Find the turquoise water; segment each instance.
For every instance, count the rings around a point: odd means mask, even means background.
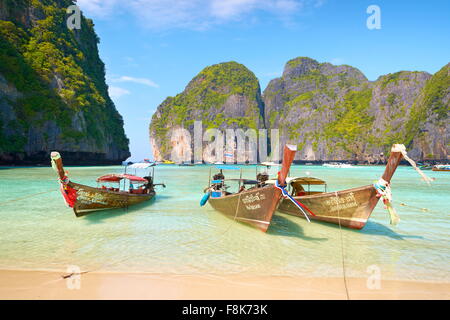
[[[238,274],[326,277],[342,277],[341,235],[343,240],[347,276],[367,277],[369,265],[379,266],[382,279],[409,279],[444,282],[450,282],[450,241],[449,233],[450,173],[428,171],[427,175],[437,179],[429,188],[411,167],[399,167],[392,181],[394,205],[401,219],[399,226],[390,226],[388,214],[380,201],[364,230],[357,231],[346,229],[339,230],[338,226],[315,222],[309,223],[303,219],[277,213],[267,234],[224,217],[209,207],[200,207],[199,202],[208,179],[209,166],[184,167],[161,165],[156,168],[156,180],[167,185],[167,189],[159,188],[155,200],[128,210],[118,209],[101,212],[77,219],[70,208],[65,207],[54,172],[49,168],[0,168],[0,269],[31,269],[66,270],[68,265],[77,265],[84,271],[123,271],[179,274],[211,274],[215,275]],[[307,171],[313,176],[326,180],[330,191],[370,184],[381,176],[384,167],[359,167],[346,169],[326,168],[318,166],[294,166],[290,175],[305,176]],[[69,167],[69,176],[76,182],[93,185],[96,177],[110,172],[122,172],[122,167]],[[244,172],[249,177],[254,177],[256,167],[244,166]],[[428,213],[415,208],[428,208]],[[409,207],[399,205],[405,202]]]

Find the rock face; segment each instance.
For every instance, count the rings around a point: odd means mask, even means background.
[[[449,118],[450,112],[450,62],[434,75],[431,78],[425,85],[419,96],[414,103],[411,111],[411,115],[405,127],[405,131],[409,139],[412,139],[412,144],[413,150],[412,155],[422,159],[448,159],[450,139],[450,122]]]
[[[171,141],[172,129],[186,128],[193,139],[194,121],[202,121],[203,130],[214,128],[220,129],[257,128],[264,127],[263,115],[264,110],[259,83],[254,74],[244,66],[235,62],[228,62],[210,66],[202,70],[187,86],[183,92],[173,97],[168,97],[158,108],[152,119],[150,126],[150,138],[155,160],[170,159],[174,145]],[[181,135],[177,142],[177,148],[181,154],[193,149],[192,143]],[[213,159],[204,159],[208,161]]]
[[[374,82],[369,82],[360,71],[348,66],[335,66],[328,63],[320,63],[308,58],[296,58],[287,63],[282,77],[271,81],[264,92],[265,112],[266,125],[271,128],[280,128],[282,144],[287,142],[297,144],[299,148],[298,159],[307,161],[322,160],[344,160],[374,163],[385,160],[384,156],[389,150],[393,143],[404,143],[416,159],[427,160],[446,160],[448,155],[449,97],[450,82],[448,65],[433,76],[425,72],[410,72],[404,71],[382,76]]]
[[[322,161],[333,160],[372,163],[383,162],[393,143],[404,143],[414,159],[444,161],[448,160],[450,91],[450,63],[434,75],[423,72],[403,71],[382,76],[372,83],[358,69],[345,65],[336,66],[329,63],[321,63],[306,57],[300,57],[287,62],[282,77],[270,81],[261,98],[257,79],[249,70],[235,62],[220,64],[206,68],[190,82],[185,91],[174,98],[169,97],[158,107],[150,126],[150,136],[156,160],[169,159],[174,146],[168,135],[171,128],[186,128],[192,131],[194,120],[202,120],[208,127],[229,128],[256,128],[279,129],[281,145],[289,143],[298,145],[297,160],[308,161]],[[185,140],[185,149],[192,148]]]
[[[124,132],[122,119],[109,96],[105,78],[104,64],[99,58],[97,44],[99,40],[89,19],[81,18],[81,29],[70,30],[65,23],[69,16],[65,10],[74,2],[68,0],[36,1],[18,0],[14,1],[0,0],[0,163],[31,164],[49,162],[49,151],[60,150],[66,164],[108,164],[119,163],[129,157],[128,141]]]
[[[401,141],[406,145],[410,145],[412,138],[405,133],[405,125],[411,117],[411,110],[414,103],[421,92],[424,86],[431,77],[430,74],[423,72],[408,72],[404,71],[382,76],[372,84],[372,96],[368,113],[373,116],[373,121],[371,125],[371,129],[368,133],[368,137],[373,141],[365,146],[367,154],[378,154],[386,152],[392,144]],[[418,126],[411,134],[418,134]],[[412,153],[411,147],[407,149]]]
[[[334,159],[347,159],[351,153],[360,153],[363,142],[358,134],[369,127],[369,121],[365,113],[368,108],[371,97],[371,86],[366,77],[358,70],[349,66],[334,66],[328,63],[321,63],[309,58],[300,57],[289,61],[286,65],[282,77],[271,81],[264,92],[266,126],[280,129],[281,144],[290,143],[298,145],[297,159],[310,161]],[[345,132],[350,121],[357,121],[358,131],[348,127],[349,132]]]

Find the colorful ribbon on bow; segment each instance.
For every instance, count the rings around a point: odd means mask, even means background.
[[[59,179],[60,185],[60,190],[65,202],[67,206],[73,208],[77,200],[77,191],[68,184],[69,180],[67,176],[63,176],[65,177],[63,179]]]
[[[282,195],[284,198],[288,198],[294,204],[304,215],[308,221],[309,223],[310,221],[310,220],[305,210],[313,216],[315,216],[315,214],[308,208],[303,204],[295,199],[290,195],[286,189],[286,186],[280,186],[277,180],[274,186],[281,191]]]
[[[392,205],[392,192],[390,186],[388,182],[381,178],[376,182],[374,184],[374,188],[376,189],[377,195],[378,198],[382,198],[386,209],[388,210],[390,217],[390,221],[391,225],[397,225],[400,220],[399,216],[398,215]]]

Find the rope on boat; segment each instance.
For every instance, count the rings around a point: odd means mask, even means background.
[[[424,181],[429,185],[431,185],[431,181],[433,181],[432,179],[426,176],[420,168],[418,168],[415,162],[407,155],[406,148],[403,144],[394,144],[394,146],[392,148],[391,152],[399,152],[403,155],[404,159],[410,163],[413,168],[417,171],[419,175],[421,175]]]
[[[400,218],[396,212],[396,211],[392,205],[392,191],[388,182],[381,178],[380,178],[378,182],[374,183],[374,186],[376,190],[378,198],[382,198],[386,209],[388,210],[390,217],[390,221],[391,225],[397,225],[400,220]]]
[[[198,242],[203,241],[206,239],[213,243],[219,241],[221,237],[227,233],[235,224],[239,208],[239,205],[241,201],[241,197],[242,193],[239,193],[238,203],[236,209],[235,214],[232,221],[230,222],[228,226],[225,230],[218,234],[218,237],[215,237],[215,240],[211,241],[209,236],[206,236],[199,239],[186,242],[182,243],[182,245],[185,245],[194,243]],[[207,191],[209,190],[204,190]]]
[[[390,183],[381,178],[377,181],[373,185],[376,190],[378,198],[382,198],[386,209],[388,210],[390,217],[390,225],[397,225],[400,220],[400,218],[392,205],[392,192]],[[429,185],[432,185],[429,183],[433,180],[426,176],[417,166],[415,162],[407,155],[406,148],[403,144],[394,144],[390,152],[394,152],[401,153],[404,159],[409,162],[414,169],[421,175],[423,180]]]
[[[235,212],[235,216],[233,217],[233,221],[231,222],[230,223],[226,230],[221,233],[220,236],[222,236],[230,230],[231,228],[235,223],[237,216],[239,208],[239,206],[241,201],[241,197],[242,193],[239,193],[238,203]]]
[[[404,203],[400,203],[401,206],[403,206],[417,210],[424,212],[436,213],[440,213],[438,211],[434,211],[427,208],[422,208],[414,206],[408,205]]]
[[[22,197],[9,200],[1,202],[0,201],[0,206],[4,204],[5,204],[18,201],[25,200],[31,197],[33,197],[44,194],[57,191],[58,190],[52,189],[50,190],[33,194],[30,194],[25,197]]]
[[[287,186],[280,186],[278,182],[279,181],[276,181],[274,186],[281,191],[282,195],[285,199],[289,199],[304,215],[308,222],[311,222],[305,210],[309,212],[311,215],[315,216],[315,214],[308,208],[303,204],[295,199],[287,192],[286,187]]]
[[[348,288],[347,283],[346,273],[345,262],[345,255],[343,238],[341,225],[340,212],[339,206],[337,206],[338,218],[339,225],[339,229],[341,245],[341,249],[342,265],[343,271],[344,283],[347,299],[348,300],[350,300]],[[337,199],[339,199],[337,191],[335,191],[335,195]]]

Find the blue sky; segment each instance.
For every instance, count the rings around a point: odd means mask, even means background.
[[[375,80],[381,75],[402,70],[416,70],[434,73],[450,61],[450,0],[425,1],[389,0],[217,0],[77,0],[85,16],[93,19],[100,39],[100,55],[106,65],[108,86],[117,108],[124,118],[126,134],[130,138],[131,160],[138,160],[151,157],[148,129],[150,119],[159,104],[167,97],[180,93],[191,79],[207,65],[234,60],[247,66],[259,79],[263,91],[270,80],[281,75],[284,65],[288,60],[300,56],[307,56],[322,62],[351,65],[359,69],[371,80]],[[369,30],[365,24],[369,15],[366,11],[369,5],[377,5],[381,10],[381,30]]]

